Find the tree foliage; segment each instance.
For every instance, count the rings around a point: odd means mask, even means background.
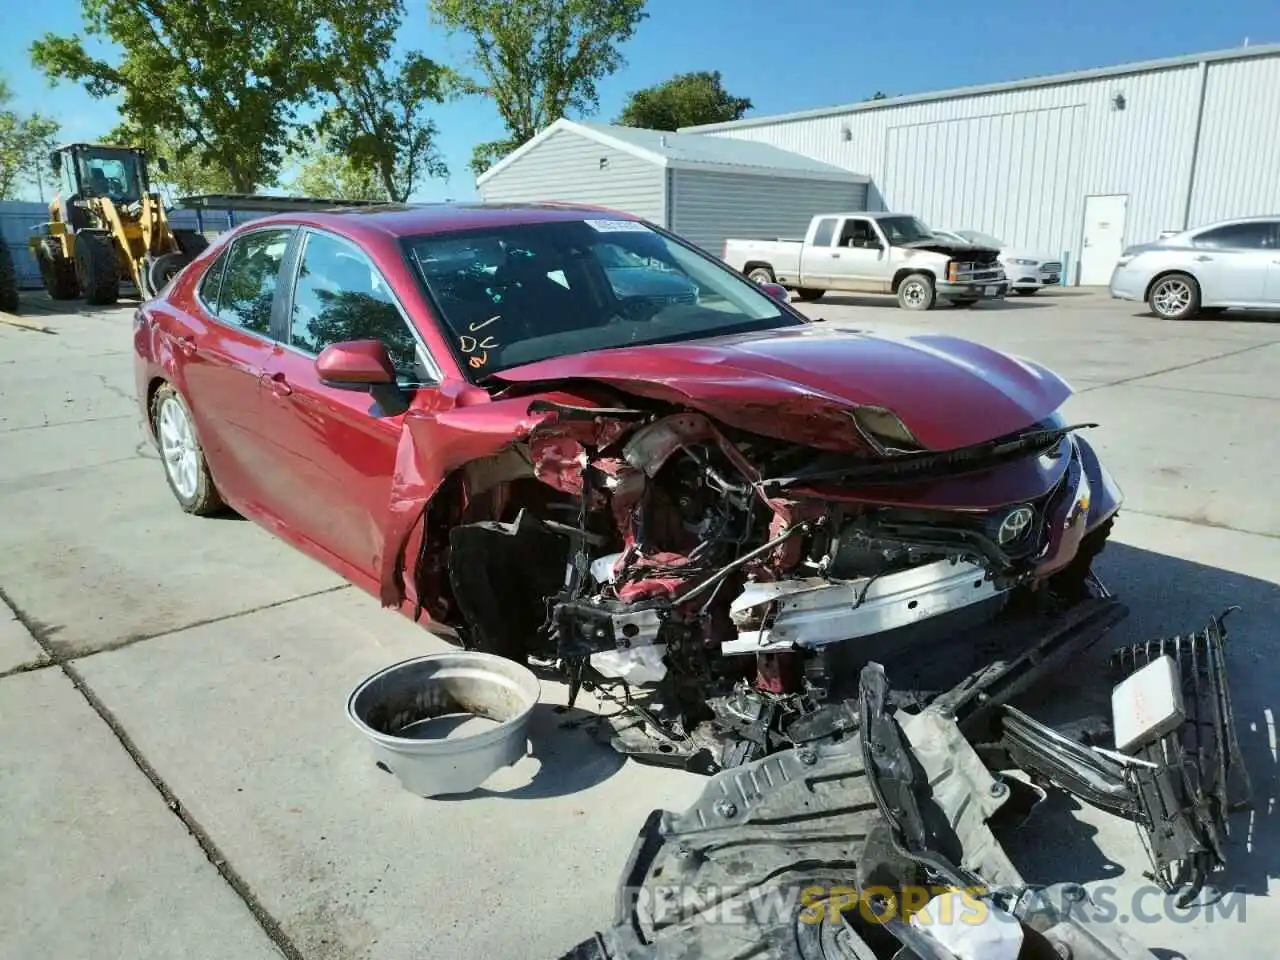
[[[723,88],[720,71],[701,71],[679,74],[664,82],[632,93],[617,122],[626,126],[669,131],[675,131],[681,127],[738,120],[753,106],[751,100],[733,96]]]
[[[193,143],[183,140],[179,135],[156,128],[143,129],[126,121],[113,129],[105,138],[111,143],[140,147],[147,152],[149,173],[153,186],[167,188],[175,198],[202,194],[239,192],[234,182],[226,171],[205,161]],[[167,162],[168,172],[160,171],[158,161],[161,157]]]
[[[473,64],[480,77],[467,81],[466,90],[492,99],[507,129],[507,138],[475,146],[470,166],[477,175],[571,110],[587,116],[598,109],[598,82],[625,65],[618,46],[629,39],[645,16],[645,0],[429,0],[436,22],[470,40]]]
[[[57,121],[38,114],[23,115],[7,107],[12,95],[7,85],[0,78],[0,201],[11,199],[16,195],[19,184],[26,178],[35,176],[45,164],[59,127]]]
[[[377,172],[368,166],[356,163],[350,156],[328,150],[323,143],[317,143],[305,154],[300,157],[301,164],[298,176],[288,185],[292,191],[307,197],[346,200],[387,200],[388,195]]]
[[[119,96],[121,117],[138,130],[166,130],[179,146],[184,160],[193,151],[205,166],[224,171],[237,192],[251,192],[259,185],[274,183],[286,154],[305,129],[298,119],[299,110],[320,101],[340,71],[376,65],[358,62],[367,47],[349,40],[390,17],[399,23],[401,0],[293,0],[287,4],[263,0],[205,0],[197,4],[172,3],[165,0],[81,0],[86,32],[122,48],[117,64],[90,56],[80,36],[46,35],[32,45],[32,61],[52,80],[80,81],[95,98]]]

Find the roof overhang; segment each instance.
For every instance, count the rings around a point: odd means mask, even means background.
[[[628,154],[662,168],[696,170],[751,176],[865,184],[871,182],[868,176],[842,170],[833,166],[829,171],[793,169],[699,161],[673,158],[612,136],[602,131],[562,117],[489,168],[477,177],[476,186],[480,187],[494,176],[514,163],[558,132],[566,131]]]

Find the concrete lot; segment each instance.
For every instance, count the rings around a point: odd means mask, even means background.
[[[427,801],[408,796],[376,768],[343,713],[347,692],[373,669],[443,644],[245,521],[191,519],[177,510],[138,423],[130,367],[130,308],[67,313],[30,296],[24,329],[0,321],[0,590],[11,611],[0,607],[0,806],[0,956],[6,957],[375,960],[554,957],[609,921],[617,874],[646,813],[654,807],[683,808],[702,783],[693,776],[624,763],[543,709],[532,734],[536,753],[467,800]],[[1091,434],[1127,494],[1127,507],[1100,565],[1134,613],[1113,635],[1116,644],[1191,628],[1236,602],[1230,656],[1239,723],[1259,805],[1253,818],[1241,817],[1228,882],[1245,892],[1230,918],[1178,914],[1145,884],[1143,851],[1133,826],[1056,799],[1007,845],[1032,881],[1084,880],[1129,918],[1132,933],[1166,957],[1206,958],[1228,945],[1238,960],[1273,958],[1280,911],[1268,892],[1280,866],[1280,834],[1275,821],[1276,630],[1280,628],[1280,502],[1273,492],[1280,451],[1280,323],[1245,319],[1163,323],[1092,293],[1066,292],[972,310],[942,309],[916,317],[874,300],[831,299],[804,308],[831,323],[889,331],[938,330],[969,336],[1050,364],[1077,385],[1069,416],[1103,424]],[[1046,698],[1090,683],[1099,653],[1041,695]],[[563,690],[547,685],[546,700],[563,701]]]

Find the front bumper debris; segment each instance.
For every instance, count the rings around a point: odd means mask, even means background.
[[[1125,754],[1064,735],[1008,705],[1008,700],[1081,649],[1082,639],[1103,633],[1124,610],[1110,597],[1100,597],[1064,630],[1017,657],[989,665],[915,712],[904,711],[883,667],[873,662],[860,671],[857,695],[796,724],[795,746],[714,774],[698,800],[682,814],[655,810],[645,822],[623,872],[612,926],[575,947],[560,960],[889,960],[896,957],[954,960],[947,938],[995,936],[1010,957],[1087,960],[1156,960],[1154,955],[1114,922],[1115,910],[1103,909],[1076,883],[1031,888],[1002,848],[995,833],[1019,824],[1045,795],[1041,785],[1055,786],[1141,826],[1150,840],[1155,879],[1185,907],[1224,860],[1229,815],[1249,808],[1251,790],[1237,744],[1225,667],[1226,630],[1221,615],[1195,633],[1128,647],[1112,656],[1113,679],[1123,680],[1162,657],[1171,657],[1182,700],[1181,722],[1161,729]],[[942,894],[965,906],[963,925],[1005,927],[980,932],[930,927]],[[1011,766],[1024,770],[1032,781],[999,775]]]

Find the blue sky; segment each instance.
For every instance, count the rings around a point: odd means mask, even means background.
[[[1061,3],[979,4],[940,0],[910,0],[872,4],[834,0],[648,0],[649,17],[624,49],[628,65],[601,84],[601,108],[594,120],[613,121],[629,93],[687,70],[720,70],[732,94],[751,98],[759,115],[855,101],[875,93],[906,94],[1240,46],[1280,42],[1280,5],[1273,0],[1071,0]],[[95,140],[117,122],[113,104],[91,98],[78,86],[64,83],[52,88],[30,64],[29,44],[45,31],[68,34],[82,30],[79,0],[0,0],[0,70],[14,91],[18,109],[39,110],[62,121],[64,139]],[[451,178],[428,182],[415,199],[429,200],[474,198],[474,179],[467,167],[472,144],[502,136],[503,128],[491,104],[474,99],[440,107],[435,114]],[[461,65],[466,47],[432,27],[423,0],[410,0],[400,45]]]

